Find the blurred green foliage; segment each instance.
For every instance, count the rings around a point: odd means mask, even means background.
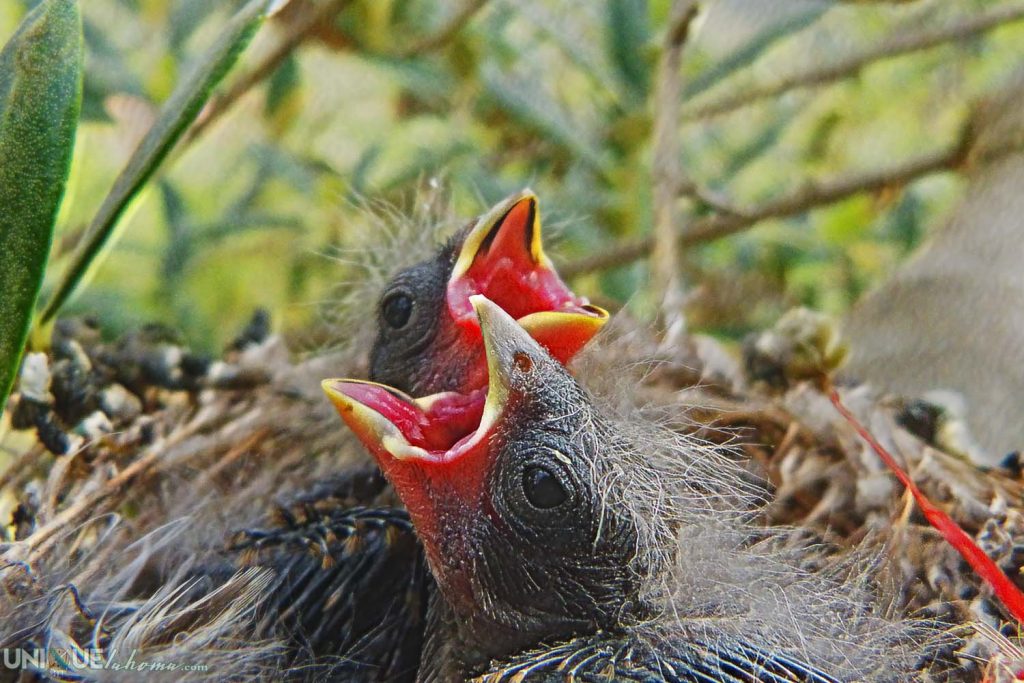
[[[157,171],[174,146],[194,123],[199,112],[207,103],[214,88],[234,64],[264,19],[270,0],[250,0],[222,30],[218,39],[174,89],[141,139],[81,238],[80,243],[41,314],[41,322],[45,324],[56,316],[100,257],[128,207]]]
[[[537,192],[556,260],[567,262],[651,231],[651,137],[655,66],[668,12],[668,0],[490,0],[350,0],[328,21],[316,23],[305,39],[194,140],[180,148],[121,223],[119,240],[67,311],[96,314],[111,334],[144,321],[160,320],[181,328],[197,347],[216,348],[232,335],[257,306],[269,307],[278,326],[298,336],[310,334],[341,283],[359,275],[329,256],[374,228],[358,198],[383,199],[409,211],[423,180],[436,175],[450,191],[456,213],[466,217],[526,184]],[[973,38],[882,61],[824,87],[786,93],[721,116],[680,122],[684,167],[697,184],[747,208],[797,188],[809,180],[835,178],[882,167],[955,141],[970,101],[992,89],[1019,64],[1024,25],[1016,22]],[[838,313],[894,267],[956,204],[962,181],[949,173],[923,177],[893,192],[859,195],[797,216],[762,222],[741,234],[688,249],[684,255],[692,324],[699,329],[730,336],[767,324],[797,302]],[[83,5],[86,48],[84,116],[72,174],[69,208],[61,217],[52,261],[63,267],[74,243],[176,84],[210,46],[239,2],[188,0],[91,0]],[[694,31],[683,58],[686,107],[792,74],[900,35],[957,20],[998,4],[985,0],[923,0],[895,4],[714,0]],[[576,278],[575,287],[604,303],[632,305],[642,314],[650,311],[647,265],[639,262]],[[307,13],[324,2],[293,0],[257,36],[225,88],[259,69]],[[0,42],[10,35],[31,1],[0,2]],[[445,33],[452,19],[474,3],[482,5],[455,32]]]

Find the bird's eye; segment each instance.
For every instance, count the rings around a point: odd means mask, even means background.
[[[400,329],[406,325],[411,317],[413,306],[412,298],[407,294],[403,292],[400,292],[389,295],[384,301],[381,308],[383,320],[393,329]]]
[[[569,496],[558,479],[551,471],[542,467],[533,466],[526,469],[523,475],[523,491],[530,504],[539,509],[552,509],[564,503]]]

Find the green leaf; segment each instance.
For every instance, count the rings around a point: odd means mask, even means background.
[[[82,91],[82,28],[77,0],[46,0],[29,13],[0,55],[0,230],[3,246],[0,254],[0,409],[5,404],[21,359],[52,241],[55,219],[65,190],[75,138]]]
[[[492,65],[486,65],[481,71],[481,79],[487,94],[502,113],[512,119],[516,124],[540,134],[542,138],[569,152],[589,167],[601,173],[608,173],[596,136],[571,116],[569,112],[535,84],[525,79],[505,74]]]
[[[192,74],[182,81],[164,104],[159,117],[133,154],[99,209],[41,317],[42,324],[53,318],[74,292],[107,242],[127,207],[154,174],[181,136],[198,115],[214,88],[231,68],[258,28],[274,0],[251,0],[228,23],[219,39],[199,61]]]
[[[170,182],[162,181],[158,183],[162,200],[168,233],[168,238],[162,261],[161,272],[161,290],[164,295],[173,296],[178,283],[194,252],[194,243],[191,227],[187,219],[188,211],[182,196]]]
[[[300,70],[294,54],[289,54],[269,79],[264,112],[265,116],[272,117],[278,112],[300,85]]]
[[[650,65],[645,55],[650,37],[647,0],[607,0],[606,11],[606,30],[611,63],[625,95],[633,105],[644,102],[649,91]]]

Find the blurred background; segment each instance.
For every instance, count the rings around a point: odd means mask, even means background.
[[[111,337],[144,322],[159,321],[180,329],[194,348],[217,351],[260,306],[298,347],[322,334],[323,310],[359,272],[330,257],[379,227],[363,205],[383,200],[406,213],[432,183],[444,189],[456,214],[467,219],[514,190],[530,185],[538,194],[552,254],[576,289],[608,307],[630,306],[641,317],[653,317],[661,301],[648,258],[658,219],[656,188],[669,186],[669,224],[682,238],[678,281],[689,327],[730,341],[770,323],[798,303],[839,315],[889,274],[952,212],[964,192],[958,150],[973,102],[992,93],[1020,65],[1024,31],[1024,3],[986,0],[917,0],[909,2],[848,2],[729,0],[706,2],[685,36],[670,36],[679,23],[666,0],[290,0],[262,30],[157,180],[137,199],[104,260],[65,313],[88,312]],[[83,5],[87,45],[84,114],[48,277],[52,281],[160,105],[241,2],[199,0],[91,0]],[[7,39],[33,1],[0,2],[0,44]],[[674,39],[681,67],[667,84],[659,76]]]

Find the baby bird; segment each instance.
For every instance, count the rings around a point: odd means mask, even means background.
[[[881,619],[858,587],[806,571],[784,550],[790,537],[755,527],[744,512],[751,502],[735,469],[709,449],[671,437],[652,424],[623,422],[604,415],[565,369],[506,312],[482,295],[470,296],[482,333],[488,375],[486,395],[468,397],[451,392],[415,399],[392,387],[352,380],[326,380],[322,385],[343,419],[373,455],[407,507],[437,586],[430,599],[425,649],[418,682],[582,680],[824,682],[855,680],[907,681],[914,627]]]

